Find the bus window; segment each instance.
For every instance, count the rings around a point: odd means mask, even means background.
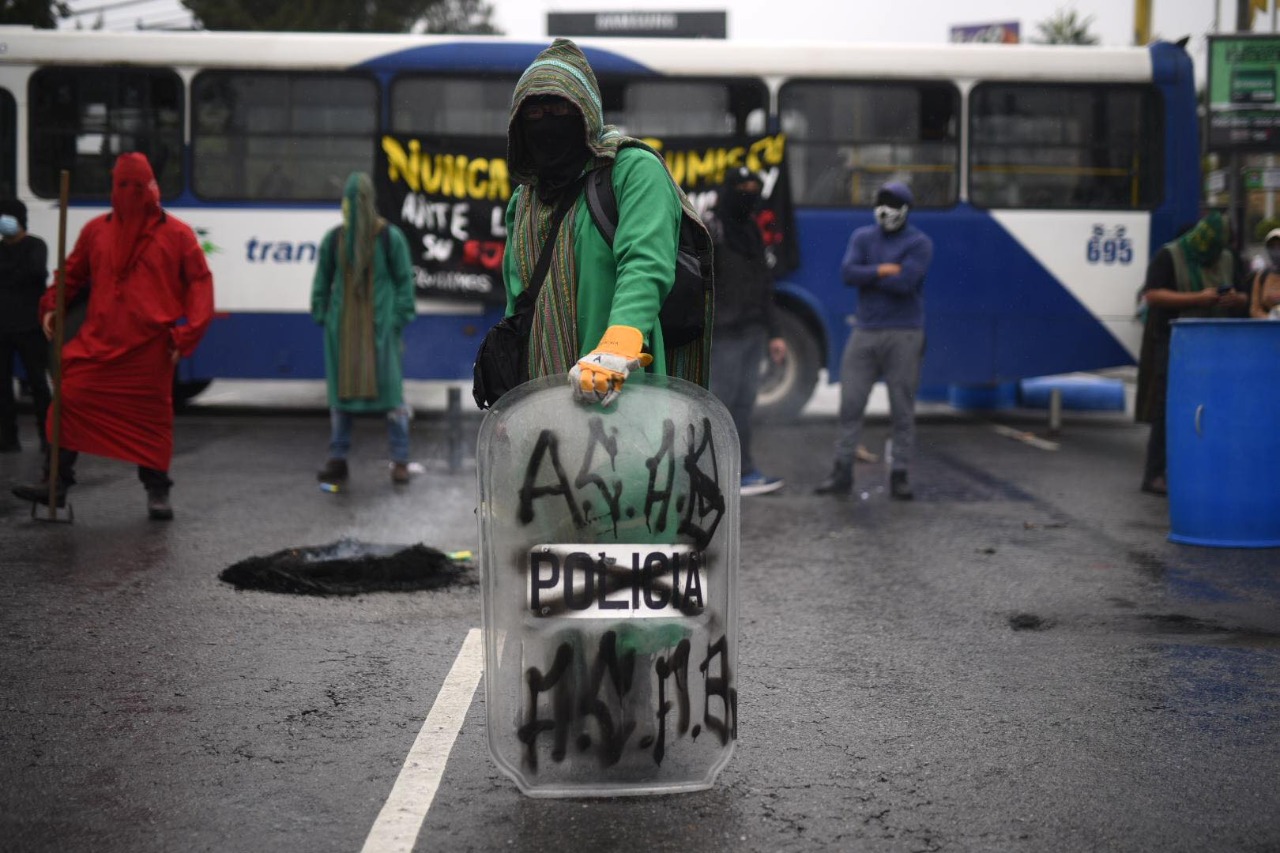
[[[72,197],[103,200],[110,197],[110,171],[118,154],[138,151],[149,158],[163,197],[171,198],[182,191],[182,82],[175,72],[165,69],[46,67],[35,72],[29,82],[29,179],[32,191],[40,197],[55,198],[59,195],[61,169],[70,170]]]
[[[0,197],[13,197],[17,196],[16,177],[16,101],[8,90],[0,89]]]
[[[955,204],[958,194],[959,128],[960,96],[953,84],[938,82],[892,83],[808,80],[786,83],[778,94],[781,129],[788,135],[788,153],[792,192],[797,204],[825,206],[872,206],[877,188],[887,180],[899,180],[911,186],[918,207],[941,207]]]
[[[347,177],[353,171],[373,172],[373,143],[378,125],[378,86],[368,77],[333,73],[209,71],[197,75],[192,86],[193,190],[204,199],[255,201],[334,201],[340,197]]]
[[[600,78],[606,123],[616,125],[625,135],[664,138],[691,137],[732,137],[746,134],[753,114],[758,118],[767,108],[767,90],[759,80],[645,80]]]
[[[1148,209],[1160,204],[1162,194],[1163,126],[1156,90],[1134,86],[1004,84],[981,84],[972,91],[970,109],[970,200],[977,206],[991,208],[1081,209]]]
[[[475,78],[403,76],[396,79],[391,88],[391,129],[398,134],[422,134],[436,137],[487,136],[502,139],[505,146],[512,96],[518,78]]]

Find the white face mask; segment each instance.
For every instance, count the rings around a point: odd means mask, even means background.
[[[21,229],[17,219],[11,215],[0,215],[0,235],[7,237],[11,237],[17,235]]]
[[[874,208],[875,220],[885,232],[894,232],[901,229],[905,225],[909,206],[893,207],[886,205],[881,205]]]

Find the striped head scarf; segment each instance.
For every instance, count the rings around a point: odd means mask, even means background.
[[[338,397],[345,400],[377,398],[378,393],[376,340],[374,324],[374,286],[376,235],[386,222],[377,215],[373,185],[369,174],[354,171],[346,182],[342,204],[343,222],[338,241],[338,265],[343,281],[343,310],[339,340],[338,371]]]
[[[514,251],[520,280],[528,283],[549,229],[554,203],[540,200],[536,191],[537,176],[532,159],[524,144],[520,110],[527,99],[545,95],[563,98],[576,106],[582,117],[586,146],[591,156],[586,171],[611,163],[621,147],[642,146],[664,161],[660,154],[638,139],[623,136],[615,126],[605,124],[600,87],[584,53],[570,39],[558,38],[535,58],[518,81],[513,94],[508,129],[508,167],[513,180],[521,186],[516,203],[514,232],[509,235],[508,251]],[[576,314],[578,281],[572,236],[575,208],[571,208],[562,223],[553,248],[552,261],[535,307],[529,351],[529,376],[536,377],[568,371],[579,359]],[[682,347],[668,349],[665,355],[668,374],[706,385],[710,351],[711,303],[708,299],[704,339]],[[699,217],[681,189],[672,180],[687,216],[700,223]]]

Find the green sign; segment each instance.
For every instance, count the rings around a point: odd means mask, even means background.
[[[1243,172],[1245,189],[1249,191],[1271,191],[1280,190],[1280,168],[1246,168]]]
[[[1209,101],[1209,148],[1213,150],[1238,149],[1280,151],[1280,108],[1278,70],[1280,66],[1280,37],[1272,34],[1210,36],[1208,79]]]

